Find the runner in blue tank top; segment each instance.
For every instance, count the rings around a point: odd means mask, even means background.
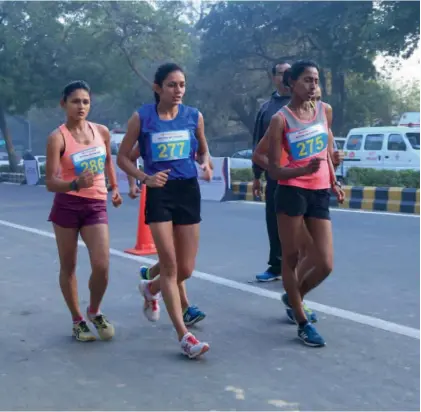
[[[178,285],[191,276],[194,269],[199,240],[199,224],[201,220],[201,197],[195,161],[196,154],[206,179],[211,180],[212,173],[209,163],[209,153],[204,131],[204,122],[202,114],[196,109],[183,105],[182,101],[185,91],[185,76],[180,66],[170,63],[159,67],[155,75],[154,88],[156,103],[143,105],[129,120],[127,132],[120,146],[117,163],[122,170],[147,186],[145,221],[150,227],[159,257],[161,275],[153,280],[142,280],[139,289],[145,300],[145,313],[150,320],[156,320],[159,315],[159,299],[161,291],[169,315],[177,332],[182,352],[190,358],[195,358],[208,351],[210,345],[199,341],[188,331],[184,322]],[[138,170],[131,159],[131,153],[137,141],[144,164],[144,171]]]

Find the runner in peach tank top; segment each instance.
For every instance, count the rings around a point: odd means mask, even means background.
[[[93,142],[87,145],[79,143],[75,140],[65,124],[61,125],[59,129],[64,138],[65,146],[65,150],[61,158],[61,178],[65,181],[71,182],[75,179],[85,170],[90,169],[94,174],[94,183],[92,187],[86,188],[82,188],[78,191],[70,191],[66,194],[92,199],[107,200],[107,191],[104,171],[106,156],[106,148],[102,137],[94,124],[87,122],[93,134]]]
[[[97,338],[88,325],[88,321],[92,323],[101,340],[111,340],[115,332],[114,326],[103,313],[100,308],[107,288],[109,276],[109,235],[107,205],[107,190],[105,182],[105,172],[111,187],[111,200],[114,207],[118,207],[123,203],[118,187],[114,166],[111,158],[110,133],[106,126],[86,121],[91,105],[90,85],[83,81],[73,81],[64,87],[60,103],[66,114],[66,122],[50,134],[47,141],[46,154],[45,181],[47,190],[55,194],[48,221],[52,222],[56,239],[60,265],[60,287],[72,319],[72,335],[77,341],[84,342],[93,341]],[[76,271],[78,240],[80,234],[88,250],[91,263],[89,285],[90,298],[85,317],[79,305]]]
[[[322,159],[320,167],[318,171],[309,175],[305,175],[285,180],[278,180],[278,184],[282,185],[299,187],[314,190],[329,189],[331,185],[330,180],[329,166],[327,161],[328,147],[328,129],[327,120],[323,103],[320,101],[315,103],[315,113],[313,119],[306,121],[300,119],[285,105],[278,113],[283,119],[285,127],[282,139],[282,157],[286,156],[288,160],[283,166],[290,168],[297,168],[307,166],[312,158],[317,157]]]

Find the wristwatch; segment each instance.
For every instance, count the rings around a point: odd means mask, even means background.
[[[333,186],[338,186],[336,187],[342,188],[342,184],[338,181],[335,181],[333,184]]]
[[[145,177],[141,180],[141,184],[146,184],[146,182],[149,178],[148,174],[147,176],[146,174]]]
[[[77,192],[79,191],[79,187],[76,179],[74,180],[70,183],[70,187],[71,191],[77,191]]]

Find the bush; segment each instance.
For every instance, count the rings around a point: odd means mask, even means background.
[[[395,187],[420,188],[420,175],[419,171],[409,170],[402,170],[398,171],[390,170],[380,170],[368,168],[350,168],[347,173],[346,180],[346,185],[357,186]],[[251,169],[231,169],[231,180],[234,181],[251,182],[253,179],[253,173]],[[264,180],[264,175],[261,176]]]
[[[1,165],[0,168],[0,172],[11,172],[10,169],[9,165]],[[16,173],[24,173],[24,166],[19,166],[18,164],[17,168]],[[41,165],[40,168],[41,175],[44,175],[45,173],[45,165]]]
[[[346,184],[354,186],[365,186],[388,187],[420,188],[420,175],[419,171],[411,170],[401,170],[397,171],[393,170],[380,170],[368,168],[350,168],[346,175]]]
[[[247,182],[252,181],[254,177],[252,169],[251,168],[249,169],[230,169],[231,179],[231,181],[238,181]]]
[[[10,169],[9,165],[1,165],[0,168],[0,172],[11,172]],[[16,173],[24,173],[24,169],[23,166],[17,166]]]

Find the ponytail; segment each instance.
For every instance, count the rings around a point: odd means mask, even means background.
[[[154,95],[156,103],[157,105],[160,101],[160,97],[158,93],[156,92],[154,92]]]

